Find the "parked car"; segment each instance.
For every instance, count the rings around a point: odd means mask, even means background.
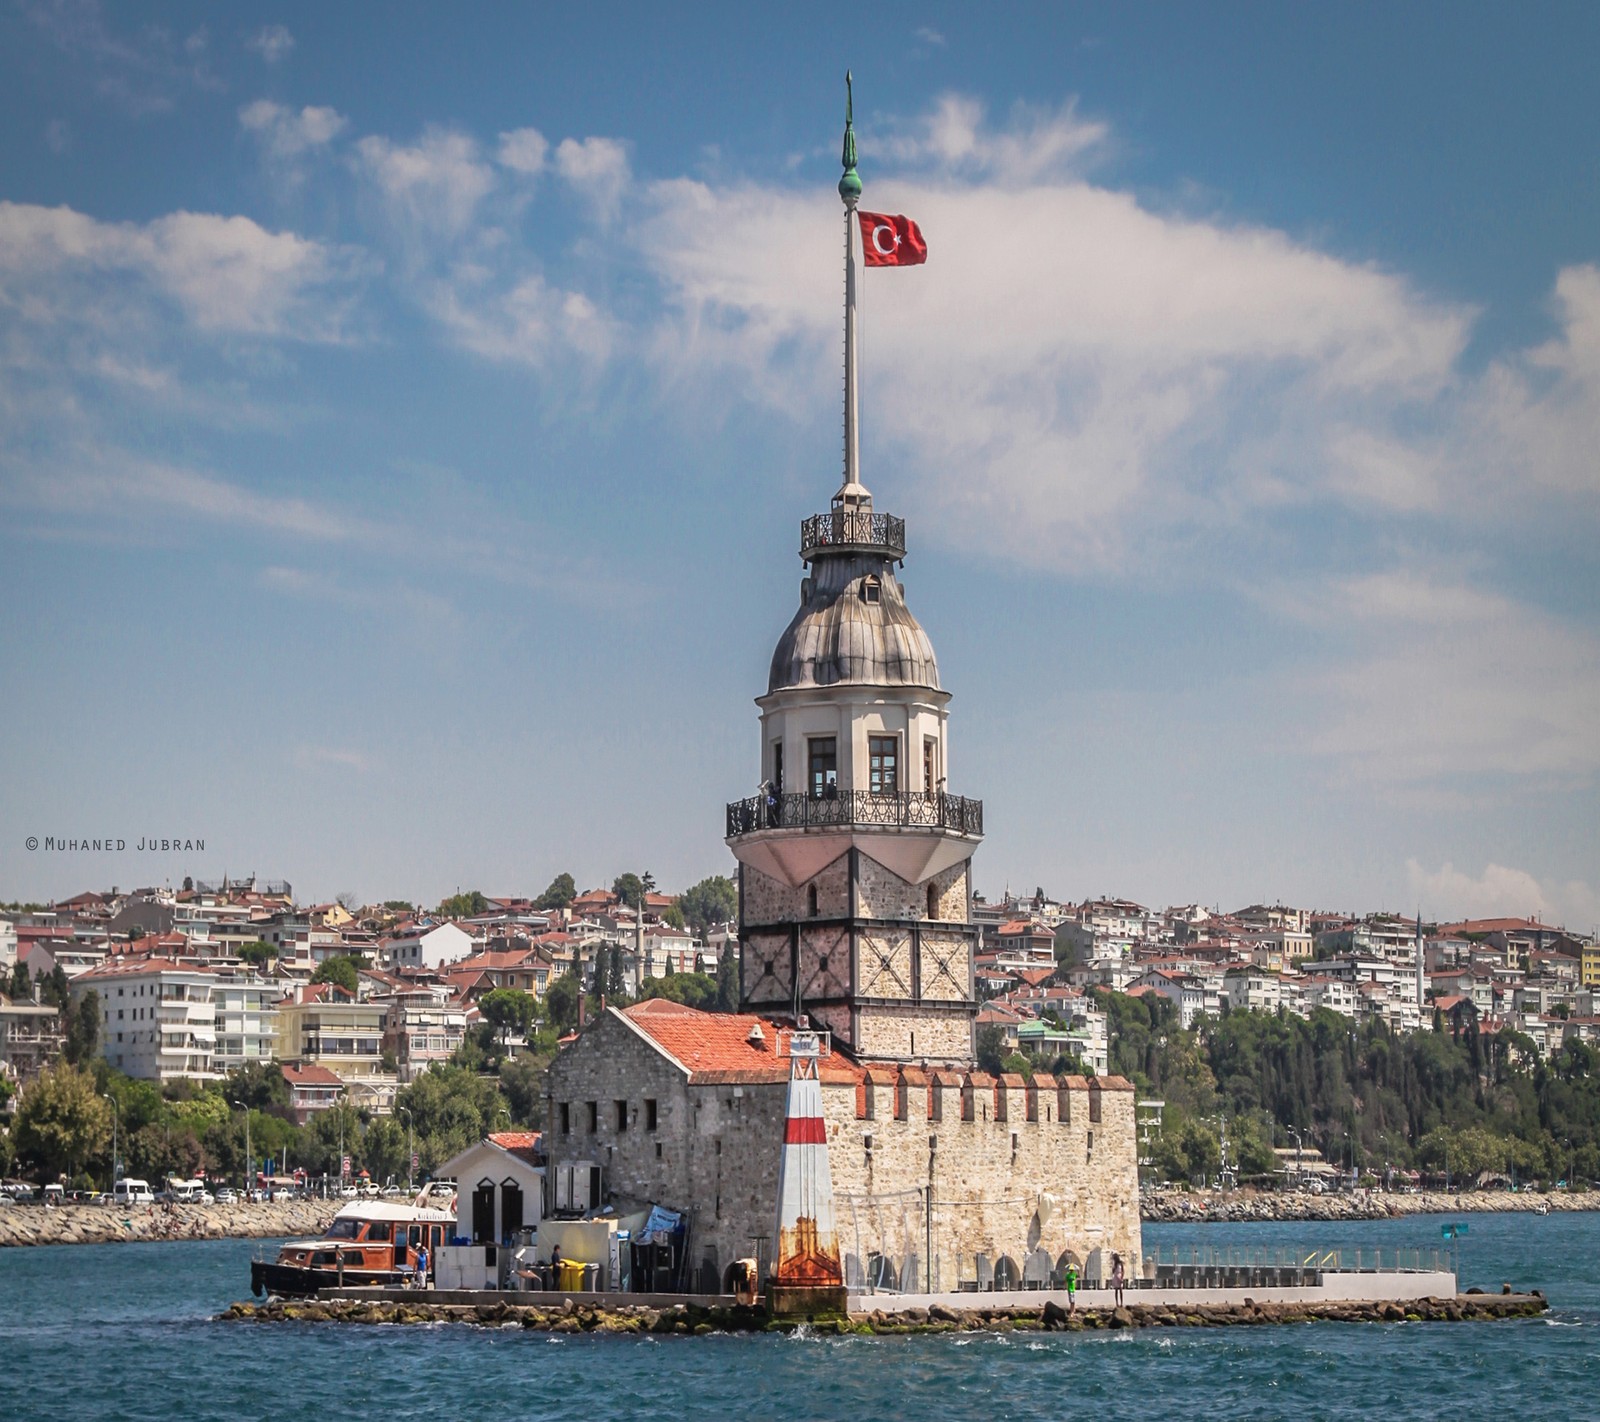
[[[236,1203],[238,1199],[236,1192],[231,1187],[221,1186],[216,1190],[214,1198],[216,1204],[230,1205]]]

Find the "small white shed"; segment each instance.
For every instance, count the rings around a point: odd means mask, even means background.
[[[442,1164],[436,1173],[441,1177],[452,1177],[457,1181],[455,1239],[465,1242],[440,1248],[433,1275],[437,1287],[449,1289],[493,1289],[506,1287],[516,1247],[524,1241],[524,1231],[537,1230],[542,1214],[545,1169],[536,1163],[540,1135],[531,1132],[499,1132],[491,1135]]]

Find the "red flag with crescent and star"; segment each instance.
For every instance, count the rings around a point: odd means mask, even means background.
[[[864,266],[869,267],[889,267],[918,265],[927,261],[927,246],[917,224],[908,217],[859,211],[862,237]]]

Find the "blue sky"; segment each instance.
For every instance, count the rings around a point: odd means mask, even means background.
[[[0,896],[21,898],[227,872],[290,878],[304,896],[437,898],[457,887],[536,892],[561,869],[588,884],[647,867],[668,887],[728,869],[720,807],[756,781],[756,694],[798,588],[797,522],[826,503],[839,474],[837,158],[845,65],[854,67],[865,204],[916,216],[931,246],[926,268],[869,274],[863,298],[863,470],[880,504],[909,520],[908,600],[931,633],[953,701],[951,787],[988,805],[977,884],[1234,906],[1254,900],[1600,922],[1600,621],[1595,558],[1600,430],[1600,106],[1589,71],[1600,23],[1593,6],[1087,7],[547,7],[90,5],[25,1],[0,13],[0,666]],[[29,853],[27,836],[204,837],[198,855]]]

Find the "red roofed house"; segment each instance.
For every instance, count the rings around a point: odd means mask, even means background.
[[[290,1090],[290,1109],[295,1123],[303,1127],[314,1114],[334,1106],[344,1093],[344,1084],[334,1072],[323,1066],[312,1064],[301,1066],[283,1064],[279,1069]]]

